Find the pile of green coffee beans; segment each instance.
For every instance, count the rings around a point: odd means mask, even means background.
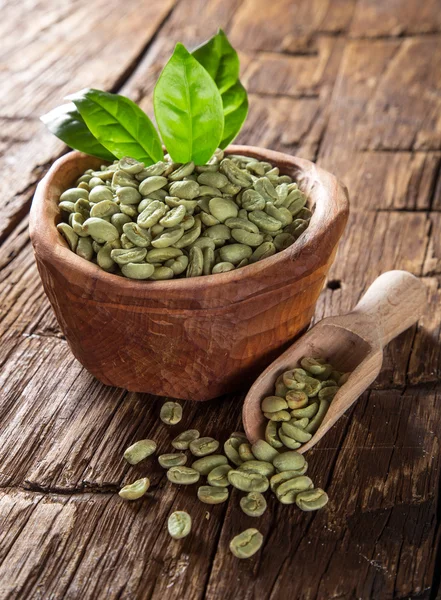
[[[59,205],[65,220],[57,226],[73,252],[85,259],[96,263],[105,271],[138,280],[165,280],[177,277],[191,277],[227,272],[269,257],[293,244],[308,226],[312,213],[306,206],[307,199],[289,175],[280,175],[279,169],[266,162],[243,156],[230,155],[225,158],[222,150],[218,150],[207,165],[176,164],[166,155],[163,161],[147,167],[133,159],[124,158],[96,171],[89,169],[77,180],[76,186],[61,193]]]
[[[340,386],[346,382],[349,374],[338,371],[324,359],[304,357],[300,362],[301,368],[294,368],[281,374],[277,379],[275,385],[275,395],[264,398],[261,407],[263,414],[268,420],[265,432],[265,440],[275,449],[286,447],[292,450],[300,448],[304,443],[308,442],[320,426],[332,400],[338,391]]]
[[[159,465],[167,470],[167,479],[172,483],[182,485],[200,484],[197,491],[198,498],[201,502],[213,505],[225,502],[229,496],[229,486],[246,493],[240,500],[240,507],[246,515],[256,518],[262,516],[268,506],[264,495],[270,488],[281,504],[296,504],[302,511],[315,511],[326,505],[329,496],[321,489],[316,487],[306,473],[308,466],[303,455],[291,450],[280,452],[264,439],[250,445],[244,433],[234,432],[223,446],[223,452],[219,451],[220,443],[212,437],[201,437],[199,431],[194,429],[184,431],[174,438],[170,445],[177,451],[158,456]],[[259,550],[263,542],[263,536],[257,529],[249,528],[233,538],[230,543],[230,550],[237,558],[249,558]],[[168,532],[175,539],[183,538],[191,532],[192,522],[190,515],[184,511],[175,511],[168,518]],[[128,448],[123,455],[132,466],[155,453],[158,445],[153,440],[145,439],[137,442]],[[148,490],[150,483],[148,478],[142,478],[122,488],[119,493],[122,498],[132,500],[142,497]],[[182,418],[182,409],[179,403],[168,401],[161,407],[160,418],[166,425],[176,425]],[[201,482],[201,478],[206,478],[206,482]]]

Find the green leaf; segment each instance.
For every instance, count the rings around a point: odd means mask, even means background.
[[[146,165],[150,165],[163,159],[163,152],[161,142],[157,132],[148,116],[131,100],[123,96],[93,89],[86,89],[67,97],[75,104],[87,126],[100,143],[118,158],[128,156],[142,162]]]
[[[205,164],[211,157],[221,141],[224,124],[222,102],[218,88],[209,74],[187,50],[182,44],[177,44],[172,56],[164,68],[156,84],[154,92],[154,107],[156,120],[163,140],[172,159],[176,162],[185,163],[193,160],[196,164]]]
[[[56,108],[41,117],[41,120],[51,132],[70,147],[96,157],[106,160],[113,161],[115,156],[99,143],[89,130],[86,125],[80,114],[73,103],[69,103]]]
[[[246,118],[248,111],[248,101],[247,92],[239,80],[239,59],[237,53],[231,45],[223,31],[220,28],[218,33],[207,42],[194,50],[193,55],[202,65],[213,78],[221,93],[224,117],[224,131],[220,145],[224,149],[238,134]]]
[[[248,99],[246,91],[240,81],[237,81],[237,83],[222,95],[224,114],[224,129],[222,139],[220,144],[220,148],[224,149],[230,144],[237,135],[241,128],[246,118],[248,111]]]
[[[215,81],[220,92],[222,94],[236,83],[239,77],[239,71],[240,65],[237,53],[231,45],[227,37],[223,31],[219,28],[219,32],[209,40],[194,50],[192,54],[198,61],[205,68]]]

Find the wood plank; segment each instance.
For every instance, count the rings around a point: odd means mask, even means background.
[[[439,0],[427,0],[423,3],[413,0],[396,0],[385,2],[381,0],[360,0],[356,5],[353,18],[349,32],[349,36],[360,37],[403,36],[417,34],[426,34],[441,31],[441,6]]]
[[[293,507],[273,507],[260,519],[259,528],[265,537],[262,553],[238,566],[234,558],[224,551],[230,538],[240,530],[254,525],[229,504],[227,514],[207,591],[207,598],[235,599],[238,588],[243,591],[243,598],[282,598],[288,589],[291,597],[300,599],[315,598],[392,598],[417,597],[430,587],[434,570],[435,552],[436,492],[439,481],[439,411],[434,409],[439,400],[440,389],[371,392],[360,399],[347,422],[345,435],[334,447],[330,438],[326,437],[308,455],[312,478],[327,489],[331,497],[328,508],[314,515],[301,514]],[[222,574],[234,571],[236,577],[234,589]],[[333,429],[342,429],[346,425],[338,424]]]
[[[352,41],[346,45],[338,80],[333,93],[333,106],[322,148],[321,158],[323,166],[335,169],[343,176],[345,164],[356,150],[394,150],[399,151],[422,150],[439,150],[441,146],[441,132],[438,121],[440,106],[439,89],[440,83],[435,75],[436,69],[433,61],[441,60],[441,41],[436,37],[427,37],[397,41]]]
[[[118,87],[120,80],[126,76],[173,5],[175,0],[153,0],[147,3],[140,0],[129,0],[122,5],[116,0],[99,0],[93,3],[93,11],[89,2],[82,0],[66,7],[56,8],[57,2],[47,2],[36,7],[32,26],[27,26],[23,39],[15,33],[21,29],[22,15],[16,10],[16,18],[21,21],[16,27],[8,26],[2,37],[2,95],[0,101],[0,124],[2,131],[2,139],[8,146],[0,161],[8,176],[0,180],[0,193],[3,199],[0,211],[0,241],[5,237],[28,209],[35,185],[53,161],[66,148],[39,122],[39,116],[63,102],[64,96],[85,87],[109,88]],[[34,3],[29,1],[30,9],[34,11]]]
[[[296,508],[277,505],[272,498],[267,512],[258,522],[242,514],[238,506],[239,494],[234,491],[227,506],[208,507],[196,500],[194,488],[177,489],[154,473],[151,490],[145,500],[128,505],[113,494],[76,494],[44,496],[12,489],[0,499],[0,508],[6,549],[0,572],[5,592],[31,596],[38,585],[45,597],[96,597],[98,590],[109,598],[133,597],[142,590],[146,597],[159,598],[172,587],[174,597],[201,598],[209,576],[206,598],[236,598],[238,589],[243,590],[243,598],[283,597],[283,590],[289,589],[295,598],[330,597],[391,598],[395,587],[406,597],[416,596],[430,585],[434,567],[434,544],[437,488],[440,463],[439,443],[440,415],[435,408],[440,401],[441,387],[397,391],[372,391],[361,398],[351,413],[344,417],[308,456],[311,477],[328,490],[331,500],[326,509],[314,515],[303,514]],[[255,558],[238,564],[227,548],[230,538],[243,528],[257,525],[266,537],[263,551]],[[209,424],[222,440],[236,423],[231,417],[231,403],[226,402],[215,412],[206,404],[199,406],[186,424],[200,423],[216,413],[216,423]],[[187,510],[194,516],[194,532],[183,542],[171,541],[165,529],[165,521],[170,512],[178,508]],[[114,447],[106,442],[99,461],[103,470],[113,459]],[[130,470],[129,480],[140,474],[152,473],[150,460],[146,466]],[[235,586],[231,586],[230,573],[235,573]],[[40,564],[39,572],[30,571],[34,564]],[[215,552],[214,566],[210,575],[210,562]],[[357,465],[356,469],[347,469],[348,464]],[[96,452],[99,444],[91,440]]]
[[[351,21],[355,4],[354,0],[313,0],[309,2],[292,2],[288,0],[280,0],[271,4],[263,0],[245,0],[235,16],[231,31],[232,43],[244,50],[282,52],[292,54],[316,51],[315,34],[323,32],[338,33],[347,29]]]
[[[269,52],[259,52],[248,56],[249,65],[245,72],[243,79],[244,84],[249,92],[257,94],[267,95],[310,96],[316,96],[327,97],[332,89],[338,70],[344,46],[344,41],[338,38],[321,36],[317,40],[317,54],[297,55],[281,54]]]

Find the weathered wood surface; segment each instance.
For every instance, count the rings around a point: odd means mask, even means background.
[[[440,291],[441,124],[440,119],[441,5],[439,0],[316,0],[308,1],[218,0],[67,2],[6,2],[2,8],[0,139],[1,182],[0,319],[0,598],[132,598],[237,599],[439,599],[441,562],[439,497],[441,416]],[[151,460],[145,467],[128,468],[120,454],[131,441],[147,435],[159,440],[164,451],[172,434],[158,419],[160,400],[101,386],[74,360],[62,336],[40,285],[29,242],[26,217],[35,184],[54,158],[66,150],[39,125],[38,115],[59,103],[65,94],[87,85],[123,91],[151,112],[152,84],[176,41],[196,45],[222,25],[242,54],[243,79],[250,90],[251,111],[239,140],[311,158],[343,179],[350,191],[353,212],[326,287],[317,306],[316,319],[349,310],[378,274],[392,268],[406,269],[423,279],[429,290],[429,307],[418,324],[389,345],[381,375],[374,386],[307,456],[313,478],[330,493],[329,507],[314,516],[272,502],[258,525],[265,537],[264,549],[252,560],[238,562],[228,552],[228,540],[240,530],[256,524],[239,511],[237,492],[226,505],[208,508],[196,500],[193,490],[173,488]],[[240,425],[241,394],[200,405],[185,402],[183,427],[196,427],[223,440]],[[179,507],[193,514],[195,533],[180,544],[169,539],[165,526],[168,514]],[[145,500],[128,505],[115,494],[120,485],[146,472],[152,477],[152,491]]]

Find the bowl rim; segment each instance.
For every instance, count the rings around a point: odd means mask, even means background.
[[[286,282],[304,278],[324,265],[328,259],[319,248],[327,243],[334,247],[344,229],[349,212],[349,200],[346,187],[338,181],[335,176],[308,160],[264,148],[244,145],[231,145],[225,150],[225,154],[239,154],[267,161],[280,168],[281,172],[288,170],[295,176],[300,188],[307,193],[315,208],[309,226],[294,244],[268,258],[232,271],[192,278],[180,278],[156,281],[137,281],[104,271],[96,264],[82,258],[72,251],[56,228],[59,211],[55,201],[54,187],[59,174],[70,171],[78,161],[88,160],[96,165],[105,164],[104,160],[76,151],[70,151],[55,161],[37,186],[30,211],[30,235],[36,257],[56,264],[58,270],[76,271],[82,278],[90,278],[93,282],[93,289],[102,288],[118,297],[125,296],[131,293],[137,297],[143,295],[180,294],[191,289],[193,297],[197,294],[206,295],[207,289],[230,285],[236,287],[248,280],[261,276],[270,277],[274,268],[288,260],[297,266],[287,274]]]

